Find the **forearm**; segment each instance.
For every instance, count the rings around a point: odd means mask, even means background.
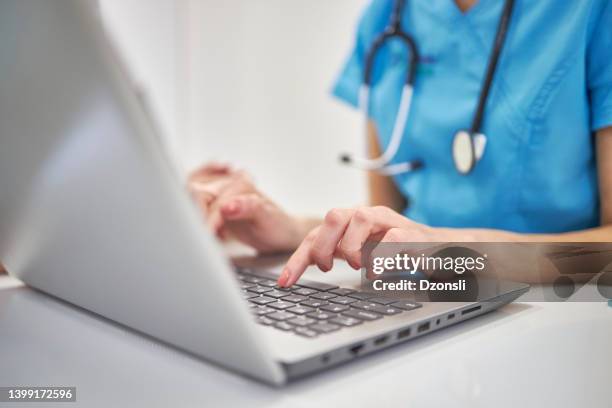
[[[605,225],[598,227],[584,230],[553,234],[524,234],[492,229],[462,229],[458,230],[448,229],[443,229],[449,233],[460,231],[459,237],[461,242],[612,242],[612,225]],[[451,235],[457,236],[455,233]]]
[[[450,242],[497,242],[520,243],[540,243],[587,242],[612,242],[612,224],[585,230],[554,234],[523,234],[505,231],[488,229],[443,229],[443,234],[438,237],[445,237]],[[537,251],[520,252],[520,256],[510,246],[508,249],[497,253],[494,258],[498,265],[493,272],[485,272],[485,275],[490,274],[500,279],[521,281],[529,283],[553,283],[561,274],[552,263],[548,261]],[[572,279],[576,282],[584,282],[591,279],[596,273],[577,273],[572,275]]]

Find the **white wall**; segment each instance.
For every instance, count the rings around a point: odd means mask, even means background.
[[[166,141],[177,160],[183,161],[185,145],[187,141],[182,112],[186,110],[181,86],[184,57],[188,44],[183,40],[184,23],[181,19],[181,10],[185,0],[99,0],[101,12],[110,37],[130,71],[136,86],[144,92],[155,114],[155,118],[166,137]]]
[[[351,46],[355,23],[366,0],[123,0],[102,0],[106,17],[139,78],[147,85],[166,128],[171,129],[172,143],[184,168],[190,168],[210,158],[227,160],[249,170],[264,191],[295,212],[320,213],[333,206],[351,206],[365,201],[366,193],[363,173],[338,166],[337,157],[341,151],[364,151],[359,115],[331,98],[328,91]]]

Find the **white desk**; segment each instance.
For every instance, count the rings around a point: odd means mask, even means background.
[[[612,308],[605,303],[516,303],[489,314],[292,384],[282,389],[275,389],[227,372],[131,332],[107,321],[24,287],[4,275],[0,277],[0,317],[0,386],[29,385],[76,386],[78,403],[63,404],[68,407],[279,407],[356,407],[360,406],[443,407],[612,407]],[[345,273],[323,275],[325,280],[342,282],[356,277]],[[29,404],[14,404],[21,408]]]

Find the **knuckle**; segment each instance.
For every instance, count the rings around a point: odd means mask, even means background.
[[[391,228],[385,235],[385,241],[392,242],[401,242],[403,238],[404,235],[402,230],[398,228]]]
[[[311,255],[312,259],[316,261],[318,263],[324,261],[330,254],[328,254],[326,250],[322,247],[318,245],[315,244],[311,249]]]
[[[327,212],[327,213],[324,220],[327,225],[332,226],[337,226],[341,224],[342,220],[342,210],[334,208]]]
[[[352,263],[358,262],[359,261],[361,257],[361,253],[360,249],[343,246],[341,244],[340,251],[346,260]]]
[[[392,211],[389,207],[380,205],[373,207],[373,211],[374,211],[382,216],[386,216],[390,214]]]
[[[369,208],[365,207],[361,207],[356,210],[353,216],[353,220],[356,222],[361,223],[366,223],[370,222],[371,215],[370,210]]]

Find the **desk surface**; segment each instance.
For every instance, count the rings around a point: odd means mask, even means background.
[[[282,389],[275,389],[230,373],[150,340],[100,318],[22,286],[10,278],[0,275],[0,386],[27,385],[77,386],[78,401],[64,406],[110,407],[226,406],[231,407],[306,407],[407,406],[430,407],[453,406],[478,407],[504,406],[513,407],[609,407],[612,396],[610,381],[612,370],[612,308],[605,303],[515,303],[489,314],[292,384]],[[355,276],[341,273],[325,275],[325,280],[341,283]]]

